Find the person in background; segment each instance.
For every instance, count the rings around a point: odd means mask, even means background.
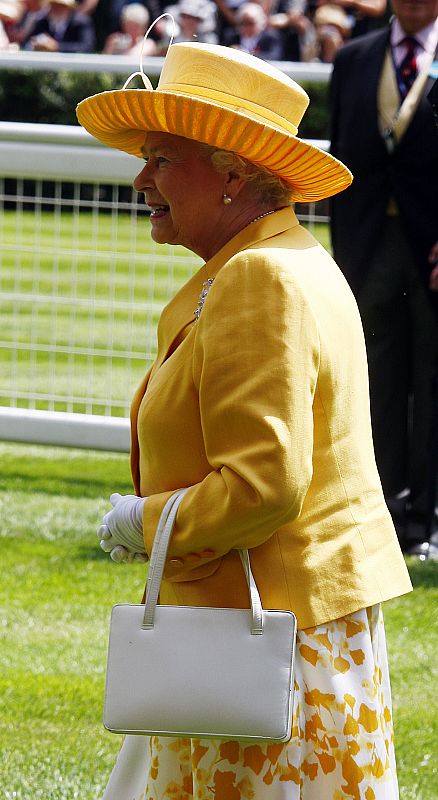
[[[95,46],[95,34],[93,24],[90,17],[76,11],[75,0],[49,0],[48,7],[36,18],[23,43],[23,49],[49,52],[84,53],[94,52]]]
[[[0,51],[9,51],[19,49],[13,38],[12,33],[14,26],[19,20],[22,14],[22,10],[21,3],[16,0],[0,0]]]
[[[332,6],[336,6],[344,12],[347,18],[349,31],[349,37],[353,38],[369,32],[375,28],[380,28],[388,22],[388,0],[316,0],[316,3],[312,1],[312,19],[318,9],[328,4]]]
[[[283,60],[290,61],[314,61],[317,57],[317,43],[315,29],[309,15],[309,6],[307,0],[259,0],[268,17],[268,25],[272,29],[280,32],[283,38]]]
[[[391,0],[395,16],[387,28],[350,42],[336,54],[331,87],[331,152],[350,166],[356,177],[351,187],[331,203],[333,253],[355,292],[364,325],[368,353],[373,431],[377,462],[385,492],[404,549],[423,558],[437,558],[438,549],[431,538],[436,527],[431,498],[433,492],[432,465],[436,460],[433,450],[434,385],[438,377],[438,293],[435,264],[438,253],[438,132],[427,96],[433,81],[431,74],[432,63],[437,57],[438,29],[438,0]]]
[[[149,38],[144,42],[144,37],[148,28],[150,20],[149,13],[146,7],[140,3],[131,3],[123,6],[120,17],[120,30],[109,35],[106,41],[102,52],[106,54],[132,55],[139,56],[143,47],[143,52],[144,56],[157,55],[157,46],[155,42]]]
[[[121,21],[120,19],[122,8],[132,2],[138,2],[138,0],[77,0],[76,10],[86,16],[91,18],[96,36],[96,48],[97,52],[101,52],[110,34],[120,31]],[[162,5],[161,0],[143,0],[141,4],[145,6],[149,13],[150,20],[155,20],[162,12]],[[158,37],[156,31],[152,31],[151,37],[155,42]]]
[[[427,96],[433,110],[435,121],[436,126],[438,127],[438,61],[435,62],[431,71],[431,75],[434,79],[434,82]],[[433,271],[436,272],[438,277],[438,263]],[[438,243],[437,244],[437,248],[436,257],[438,262]]]
[[[303,89],[277,68],[241,50],[213,45],[181,43],[170,46],[157,89],[121,90],[98,94],[81,101],[76,112],[80,123],[101,142],[141,158],[140,170],[133,184],[149,206],[146,235],[158,243],[183,246],[202,259],[200,268],[166,305],[158,323],[158,355],[134,397],[131,414],[133,495],[114,494],[98,531],[102,549],[116,560],[149,556],[162,509],[176,489],[188,488],[177,514],[160,589],[161,604],[242,607],[248,606],[247,584],[236,549],[250,547],[252,567],[264,608],[293,609],[298,621],[291,739],[285,743],[251,745],[231,740],[126,736],[102,800],[143,800],[151,798],[286,800],[318,800],[346,796],[360,800],[398,800],[390,694],[381,601],[410,591],[411,584],[382,491],[373,453],[365,344],[356,302],[345,278],[329,254],[297,220],[290,202],[312,202],[342,191],[352,180],[346,166],[296,135],[309,100]]]
[[[343,46],[348,39],[351,31],[349,20],[347,15],[343,8],[337,5],[329,3],[317,7],[313,19],[313,23],[316,31],[317,47],[317,59],[324,63],[332,63],[338,49]]]
[[[23,15],[24,9],[21,0],[0,0],[0,50],[18,50],[19,46],[17,41],[14,36],[14,32]]]
[[[283,45],[283,39],[279,31],[268,27],[268,19],[262,7],[255,2],[245,2],[238,10],[236,16],[237,29],[235,34],[231,36],[227,42],[228,46],[240,49],[267,60],[282,60],[284,52]]]
[[[381,28],[388,20],[388,0],[336,0],[336,4],[345,10],[349,18],[351,38],[366,34],[375,28]]]
[[[428,543],[433,545],[438,546],[438,532],[436,524],[437,518],[438,494],[438,374],[437,372],[433,385],[433,409],[432,432],[432,460],[430,474]],[[433,111],[436,129],[438,129],[438,61],[436,61],[430,75],[434,78],[434,83],[427,96]],[[430,286],[433,291],[438,292],[438,240],[430,252],[429,260],[432,266],[432,271],[430,277]]]
[[[218,39],[216,30],[217,26],[217,8],[215,3],[210,0],[181,0],[176,4],[167,6],[165,10],[173,16],[177,27],[173,40],[175,43],[182,42],[217,43]],[[168,42],[173,33],[173,24],[168,20],[166,24],[166,32],[161,49],[163,56],[167,52]]]
[[[237,12],[239,8],[246,0],[214,0],[217,7],[217,24],[218,36],[220,44],[226,45],[226,42],[237,33]]]
[[[16,43],[21,46],[24,41],[28,38],[30,32],[34,25],[36,20],[44,13],[44,8],[46,4],[46,0],[23,0],[21,6],[21,11],[20,15],[9,29],[9,34],[11,41]]]
[[[0,51],[5,51],[11,49],[11,43],[8,36],[4,25],[4,21],[2,17],[1,8],[0,9]]]

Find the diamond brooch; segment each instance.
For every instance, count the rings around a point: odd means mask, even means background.
[[[214,279],[209,277],[203,284],[199,297],[197,307],[194,312],[195,319],[198,320],[201,314],[203,306]]]

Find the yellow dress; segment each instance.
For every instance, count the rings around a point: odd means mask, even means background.
[[[263,745],[233,741],[133,736],[126,737],[106,790],[104,800],[399,800],[395,766],[391,698],[382,609],[377,605],[319,626],[298,631],[292,737],[288,743]]]

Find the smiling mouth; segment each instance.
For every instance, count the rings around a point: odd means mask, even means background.
[[[162,205],[158,206],[150,206],[151,211],[150,216],[151,219],[156,219],[160,218],[169,212],[170,208],[166,205]]]

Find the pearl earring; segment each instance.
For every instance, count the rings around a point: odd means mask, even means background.
[[[232,198],[229,195],[225,194],[223,196],[223,204],[226,205],[230,204],[232,202]]]

